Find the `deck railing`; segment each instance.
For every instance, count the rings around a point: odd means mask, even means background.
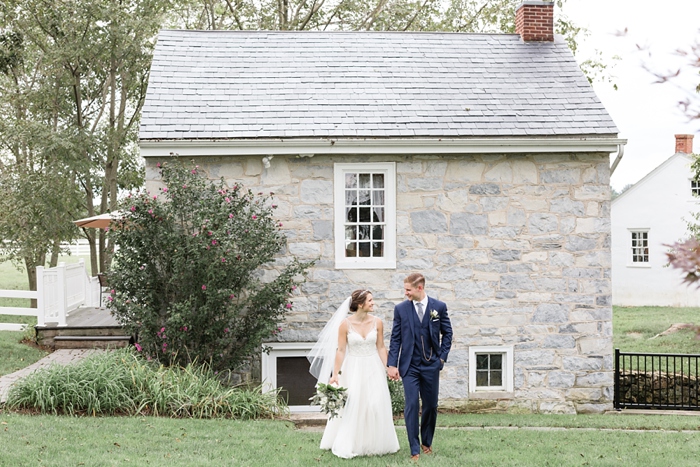
[[[90,277],[86,271],[84,261],[80,259],[78,263],[68,265],[61,263],[53,268],[37,267],[37,291],[0,290],[0,297],[37,299],[37,308],[0,307],[0,314],[13,315],[36,316],[38,325],[43,327],[47,323],[55,323],[59,326],[66,326],[68,314],[81,306],[101,307],[100,298],[100,285],[97,277]],[[21,330],[26,325],[9,323],[0,323],[0,330]]]

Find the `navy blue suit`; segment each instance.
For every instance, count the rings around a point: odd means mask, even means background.
[[[387,365],[397,367],[403,382],[406,402],[404,413],[408,438],[412,455],[420,454],[420,444],[431,447],[436,422],[439,387],[439,374],[443,366],[441,361],[447,361],[452,341],[452,330],[445,303],[429,297],[422,323],[418,318],[413,302],[407,300],[395,306],[393,324]],[[420,427],[420,440],[419,433],[418,413],[421,405],[422,400],[422,413]]]

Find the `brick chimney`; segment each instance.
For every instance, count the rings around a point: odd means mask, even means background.
[[[693,141],[694,135],[686,134],[675,134],[675,152],[678,153],[693,154]]]
[[[532,0],[524,0],[518,8],[516,12],[516,33],[521,35],[523,41],[547,41],[552,42],[554,39],[554,26],[553,15],[554,1]]]

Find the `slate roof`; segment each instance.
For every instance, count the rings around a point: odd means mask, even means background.
[[[553,43],[525,43],[515,34],[492,34],[355,32],[196,31],[163,30],[159,34],[141,120],[140,139],[318,138],[460,137],[511,136],[616,136],[618,129],[579,68],[566,44],[558,35]]]

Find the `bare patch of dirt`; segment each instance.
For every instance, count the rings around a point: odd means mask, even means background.
[[[639,332],[629,332],[628,331],[627,336],[634,339],[641,339],[643,336],[643,334]]]

